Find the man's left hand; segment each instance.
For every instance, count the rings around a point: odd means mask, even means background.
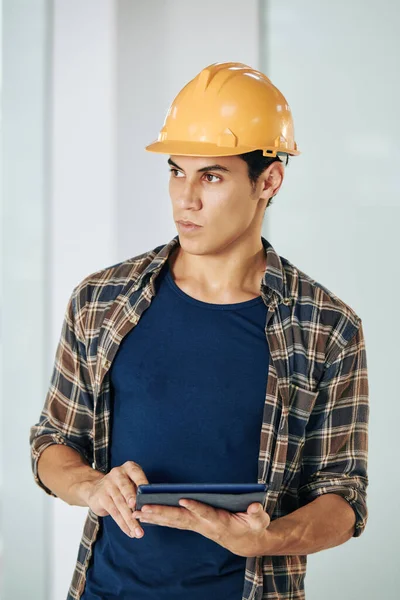
[[[234,513],[191,499],[182,499],[180,503],[182,507],[174,507],[162,505],[147,505],[133,512],[132,516],[144,523],[153,523],[158,525],[194,531],[214,541],[238,556],[251,557],[261,555],[265,550],[265,532],[270,523],[270,518],[260,503],[251,503],[245,512],[238,512]]]

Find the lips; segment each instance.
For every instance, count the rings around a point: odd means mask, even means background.
[[[190,226],[195,226],[199,227],[201,226],[197,224],[189,221],[184,221],[181,220],[177,222],[183,225]]]

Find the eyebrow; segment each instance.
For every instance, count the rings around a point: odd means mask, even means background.
[[[206,172],[212,170],[227,172],[231,171],[227,168],[223,166],[218,164],[208,166],[198,169],[197,172]],[[177,168],[178,169],[183,171],[183,169],[176,164],[173,160],[169,158],[167,162],[168,162],[168,164]]]

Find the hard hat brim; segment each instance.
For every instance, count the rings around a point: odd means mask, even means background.
[[[215,144],[204,142],[176,141],[171,140],[162,142],[156,141],[144,147],[147,151],[172,155],[191,156],[198,156],[211,157],[236,155],[254,151],[261,148],[239,146],[233,147],[222,147]],[[271,148],[266,156],[275,157],[278,151],[293,155],[299,155],[300,151],[292,150],[289,151],[285,148]]]

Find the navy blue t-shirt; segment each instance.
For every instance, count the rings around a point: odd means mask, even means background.
[[[123,338],[110,370],[112,393],[111,420],[111,468],[132,459],[142,467],[150,483],[257,483],[259,446],[269,363],[269,349],[265,334],[267,309],[261,297],[233,304],[214,304],[195,299],[179,288],[173,279],[167,261],[156,280],[156,294],[136,326]],[[223,600],[242,600],[246,558],[234,554],[208,538],[193,531],[143,523],[144,536],[130,539],[110,516],[99,518],[100,527],[89,565],[83,600],[203,600],[208,597]]]

